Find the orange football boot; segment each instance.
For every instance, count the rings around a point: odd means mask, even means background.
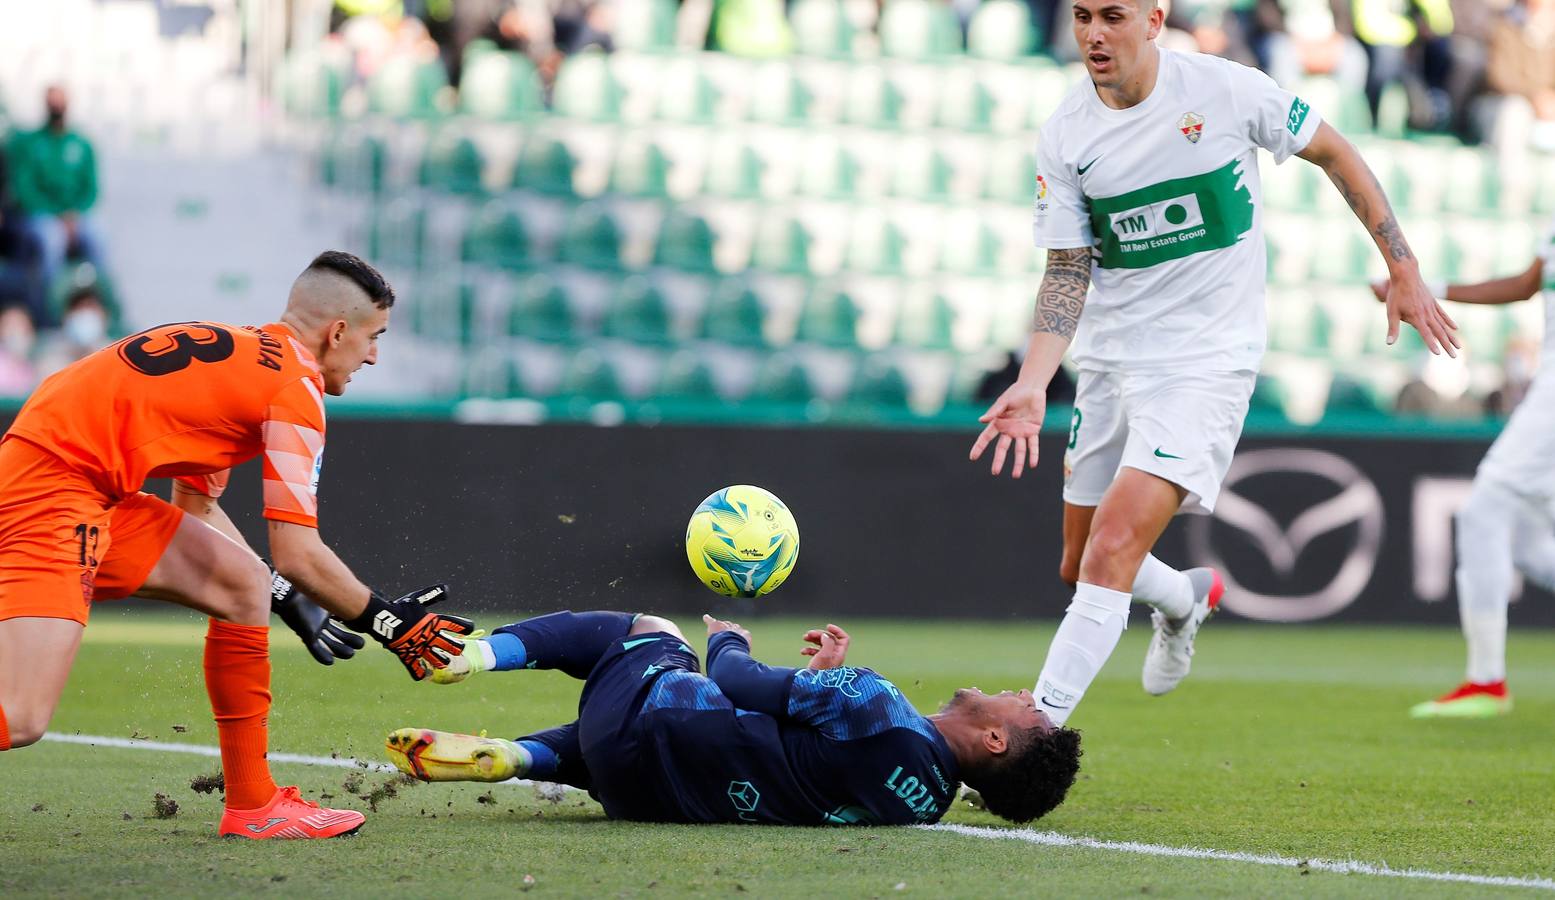
[[[358,811],[323,808],[316,803],[303,799],[296,786],[278,787],[274,796],[265,806],[249,810],[226,809],[219,825],[218,835],[259,839],[309,839],[328,838],[355,834],[365,822],[365,816]]]

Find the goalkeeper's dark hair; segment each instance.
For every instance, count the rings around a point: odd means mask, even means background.
[[[1061,803],[1076,779],[1081,753],[1079,731],[1061,727],[1045,731],[1039,726],[1011,732],[1007,753],[974,770],[962,771],[966,784],[979,792],[988,810],[1012,822],[1025,823],[1045,815]]]
[[[336,250],[326,250],[313,259],[305,271],[327,271],[341,275],[354,283],[381,309],[392,307],[396,299],[393,289],[385,278],[374,266],[357,256],[348,252]]]

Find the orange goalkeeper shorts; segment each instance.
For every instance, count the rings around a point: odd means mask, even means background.
[[[49,452],[23,439],[11,438],[0,442],[0,620],[21,617],[64,618],[86,624],[92,600],[127,598],[143,584],[173,538],[184,513],[152,495],[137,493],[115,503],[85,477]]]

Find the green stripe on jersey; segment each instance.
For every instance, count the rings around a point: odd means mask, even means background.
[[[1235,159],[1219,169],[1199,175],[1170,180],[1113,197],[1089,199],[1092,232],[1098,238],[1101,268],[1144,268],[1200,253],[1232,246],[1253,227],[1254,207],[1250,191],[1242,182],[1241,163]]]

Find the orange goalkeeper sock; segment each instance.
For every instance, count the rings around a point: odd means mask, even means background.
[[[3,706],[0,706],[0,751],[4,751],[9,750],[11,746],[7,720],[5,715]]]
[[[270,685],[271,668],[268,653],[268,627],[242,625],[211,619],[207,633],[204,661],[206,684],[218,730],[227,806],[234,809],[254,809],[268,804],[276,790],[266,759],[268,731],[267,722],[271,702]]]

